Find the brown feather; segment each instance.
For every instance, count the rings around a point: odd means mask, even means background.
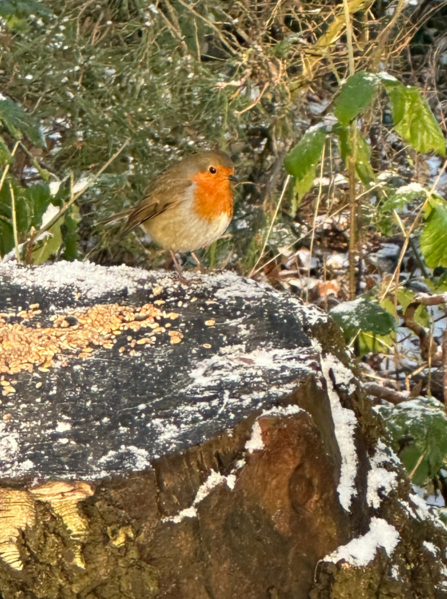
[[[113,222],[128,217],[120,235],[125,235],[145,222],[177,206],[187,200],[188,196],[185,192],[194,182],[191,178],[199,172],[206,171],[211,164],[220,164],[225,167],[233,170],[234,166],[229,156],[219,150],[214,150],[186,156],[179,162],[174,164],[157,177],[151,183],[145,191],[145,195],[140,203],[113,216],[106,220],[102,224]]]
[[[128,219],[122,233],[126,234],[146,221],[176,206],[185,199],[185,190],[192,185],[192,181],[187,179],[179,179],[175,180],[165,176],[161,176],[155,183],[155,187],[149,187],[142,201],[129,212],[125,211]]]

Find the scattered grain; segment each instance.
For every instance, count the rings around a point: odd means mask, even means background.
[[[137,332],[145,328],[153,329],[154,334],[166,333],[166,328],[154,320],[162,318],[162,311],[153,304],[146,304],[137,308],[115,304],[110,304],[70,310],[66,313],[50,316],[53,327],[42,327],[42,323],[36,323],[33,327],[20,323],[7,322],[12,313],[0,315],[0,373],[13,374],[26,370],[31,373],[36,366],[40,372],[48,372],[54,364],[53,360],[58,354],[65,353],[61,366],[67,366],[66,359],[77,357],[70,352],[78,352],[81,359],[92,357],[96,348],[112,349],[118,335],[125,331],[131,330]],[[37,304],[33,304],[34,313],[30,310],[18,310],[20,317],[24,320],[41,313]],[[131,342],[131,346],[153,344],[156,340],[151,337],[138,341],[128,334],[126,339]],[[9,381],[4,381],[4,375],[0,381],[3,392],[7,389],[7,394],[15,392]],[[178,319],[178,314],[172,312],[164,316],[170,320]],[[165,303],[162,299],[157,303]],[[125,348],[120,348],[122,354]],[[174,337],[181,340],[179,336]]]

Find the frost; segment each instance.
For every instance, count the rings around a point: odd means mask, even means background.
[[[36,269],[30,269],[11,263],[0,263],[0,274],[11,277],[11,282],[26,289],[35,287],[52,291],[56,293],[68,287],[74,287],[77,291],[91,299],[100,297],[106,294],[126,289],[131,292],[137,288],[137,284],[150,276],[148,272],[141,269],[135,269],[124,266],[105,268],[87,261],[83,262],[75,261],[71,262],[61,261],[53,264],[45,264]]]
[[[31,473],[35,470],[35,465],[32,461],[28,459],[22,462],[19,461],[20,455],[20,442],[19,444],[20,433],[11,429],[4,423],[0,422],[0,462],[3,464],[2,469],[3,476],[12,478],[17,477]]]
[[[379,547],[383,547],[390,557],[395,550],[400,538],[398,531],[393,526],[383,519],[379,518],[372,518],[369,531],[363,536],[355,538],[346,545],[340,547],[328,556],[324,558],[324,561],[336,563],[342,560],[353,566],[364,567],[373,560]]]
[[[149,454],[145,449],[134,446],[126,446],[122,445],[118,451],[110,451],[104,456],[97,461],[97,468],[100,469],[107,466],[108,462],[114,463],[119,461],[121,470],[136,471],[151,469],[151,465],[149,459]],[[103,476],[102,472],[99,476]]]

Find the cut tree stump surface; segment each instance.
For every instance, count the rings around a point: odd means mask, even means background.
[[[9,418],[7,426],[11,441],[10,460],[0,466],[3,476],[31,475],[46,479],[56,476],[96,479],[115,473],[144,469],[154,459],[204,442],[258,410],[271,407],[294,390],[297,382],[318,369],[318,351],[313,347],[308,333],[310,325],[327,320],[316,308],[303,308],[298,301],[227,273],[201,278],[199,283],[187,288],[177,283],[175,276],[152,276],[145,272],[121,268],[104,269],[94,265],[87,267],[63,263],[32,270],[3,268],[0,310],[7,322],[32,326],[53,327],[52,316],[66,313],[67,332],[80,325],[72,313],[101,304],[121,304],[137,308],[154,302],[161,315],[154,321],[166,330],[154,336],[155,343],[139,343],[157,330],[149,328],[137,313],[133,322],[141,329],[120,331],[113,339],[113,346],[109,349],[90,343],[90,357],[77,357],[84,352],[60,351],[44,373],[41,364],[35,364],[31,371],[13,375],[15,393],[2,398],[1,414]],[[37,303],[38,314],[30,318],[16,316]],[[172,345],[169,334],[172,330],[182,333],[181,341]],[[92,338],[98,332],[92,320],[85,336]]]
[[[446,528],[413,491],[398,459],[380,438],[385,431],[356,378],[339,329],[323,312],[294,298],[228,272],[195,277],[190,286],[181,285],[173,274],[81,263],[60,263],[31,268],[0,262],[0,592],[3,599],[234,599],[258,599],[447,598]]]

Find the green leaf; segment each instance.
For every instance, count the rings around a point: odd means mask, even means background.
[[[427,266],[434,268],[438,266],[447,267],[447,203],[440,198],[429,200],[429,208],[427,211],[426,224],[422,232],[420,239],[421,250],[424,256]]]
[[[447,456],[447,419],[443,405],[438,401],[432,398],[418,398],[397,405],[393,407],[377,406],[377,409],[384,419],[392,435],[395,448],[403,462],[408,472],[412,471],[421,457],[424,456],[412,479],[415,484],[422,485],[437,474]]]
[[[383,212],[400,209],[409,202],[422,197],[426,197],[428,193],[422,186],[416,183],[413,183],[397,189],[379,208]]]
[[[43,239],[36,242],[35,246],[32,253],[32,264],[40,264],[44,262],[54,254],[58,252],[62,244],[61,223],[59,219],[47,232],[43,234]]]
[[[3,138],[0,136],[0,164],[3,165],[10,164],[13,162],[13,158],[10,152],[8,147],[5,142]]]
[[[372,333],[378,335],[386,335],[395,329],[395,320],[391,314],[377,303],[365,298],[360,298],[356,300],[342,303],[330,310],[330,314],[343,330],[348,337],[356,334],[359,330]]]
[[[356,174],[365,186],[369,186],[375,182],[375,175],[370,162],[371,151],[369,145],[358,129],[356,132],[356,141],[357,145],[356,154]],[[345,163],[346,167],[348,167],[349,158],[352,154],[352,149],[351,145],[350,132],[349,128],[338,124],[333,127],[333,133],[337,135],[339,142],[340,155]]]
[[[17,139],[21,138],[23,133],[36,147],[45,147],[46,144],[40,129],[39,122],[33,117],[29,115],[16,103],[9,99],[0,100],[0,119],[11,135]]]
[[[359,71],[348,79],[341,89],[340,93],[336,99],[334,113],[341,124],[347,125],[370,105],[378,91],[380,83],[379,79],[376,75],[363,71]]]
[[[413,291],[404,287],[399,287],[397,292],[397,296],[398,302],[402,308],[403,313],[410,304],[414,301],[415,295]]]
[[[315,178],[315,169],[311,168],[305,176],[301,179],[296,179],[294,187],[294,192],[298,197],[300,203],[305,194],[312,188],[313,182]]]
[[[31,216],[31,212],[29,204],[26,197],[18,193],[15,197],[15,202],[16,218],[17,228],[18,232],[26,234],[30,227]]]
[[[32,14],[40,16],[49,16],[53,14],[51,10],[41,2],[34,0],[3,0],[0,3],[0,16],[6,19],[8,19],[13,16],[24,17]]]
[[[279,58],[286,58],[294,43],[303,42],[303,36],[300,34],[293,34],[288,36],[273,46],[271,50],[272,54],[273,54]]]
[[[13,249],[15,244],[14,243],[13,229],[12,224],[8,221],[0,214],[0,257],[3,257]]]
[[[41,182],[30,187],[25,190],[26,196],[30,203],[32,216],[29,224],[37,229],[41,224],[43,215],[49,206],[51,197],[49,185],[45,182]]]
[[[63,258],[69,261],[76,260],[78,257],[79,234],[78,233],[78,224],[80,220],[79,214],[79,210],[76,206],[72,206],[69,214],[67,214],[61,227],[62,237],[65,249],[64,248]]]
[[[439,125],[430,108],[421,94],[418,88],[410,86],[405,86],[396,80],[383,79],[383,83],[390,98],[392,104],[394,124],[395,129],[400,136],[411,144],[417,151],[425,153],[431,151],[435,151],[443,155],[446,155],[446,143]]]
[[[314,172],[323,150],[327,133],[325,127],[311,127],[304,135],[298,143],[287,155],[284,162],[287,172],[295,177],[300,181],[309,176],[309,171]]]

